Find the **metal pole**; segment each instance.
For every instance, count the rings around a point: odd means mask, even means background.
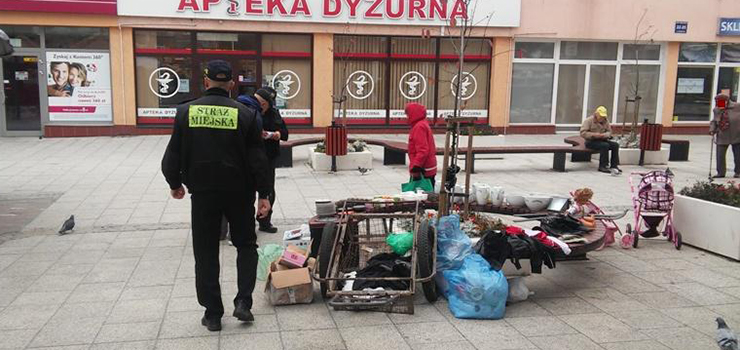
[[[473,135],[474,127],[471,125],[467,127],[468,133],[468,143],[466,153],[466,176],[464,206],[464,210],[463,217],[466,221],[469,217],[470,213],[470,185],[472,166],[474,160],[472,157],[474,156],[472,151],[473,145]]]

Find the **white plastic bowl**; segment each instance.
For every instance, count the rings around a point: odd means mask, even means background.
[[[525,203],[528,209],[533,212],[540,212],[548,207],[553,197],[542,195],[532,194],[524,197]]]
[[[507,194],[505,198],[506,203],[510,206],[516,208],[520,208],[525,206],[525,200],[524,196],[511,194]]]

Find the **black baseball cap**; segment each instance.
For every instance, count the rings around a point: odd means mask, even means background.
[[[214,81],[225,82],[232,80],[232,69],[230,63],[222,60],[215,60],[208,62],[204,74],[207,78]]]
[[[255,95],[257,95],[266,100],[270,105],[270,106],[274,106],[275,104],[275,99],[277,95],[276,91],[272,88],[268,86],[258,89],[255,93]]]

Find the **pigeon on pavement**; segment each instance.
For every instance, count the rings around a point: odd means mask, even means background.
[[[63,235],[74,229],[75,224],[74,215],[71,215],[63,224],[59,232],[59,234]]]
[[[717,342],[721,350],[738,350],[738,338],[731,329],[727,325],[723,318],[718,317],[716,320],[718,327],[716,337]]]
[[[369,172],[369,169],[361,167],[358,167],[358,171],[359,171],[361,175],[364,175]]]

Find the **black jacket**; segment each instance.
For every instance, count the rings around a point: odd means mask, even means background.
[[[262,115],[262,126],[265,131],[279,131],[281,135],[280,140],[287,141],[289,137],[289,132],[285,122],[281,116],[279,110],[271,108]],[[280,141],[271,140],[265,140],[265,146],[268,159],[276,159],[280,154]]]
[[[267,198],[270,191],[272,179],[268,175],[268,165],[256,111],[230,99],[228,94],[224,89],[215,88],[207,90],[203,97],[178,106],[172,135],[162,161],[162,171],[171,189],[177,189],[184,183],[191,193],[204,191],[259,192],[260,198]]]

